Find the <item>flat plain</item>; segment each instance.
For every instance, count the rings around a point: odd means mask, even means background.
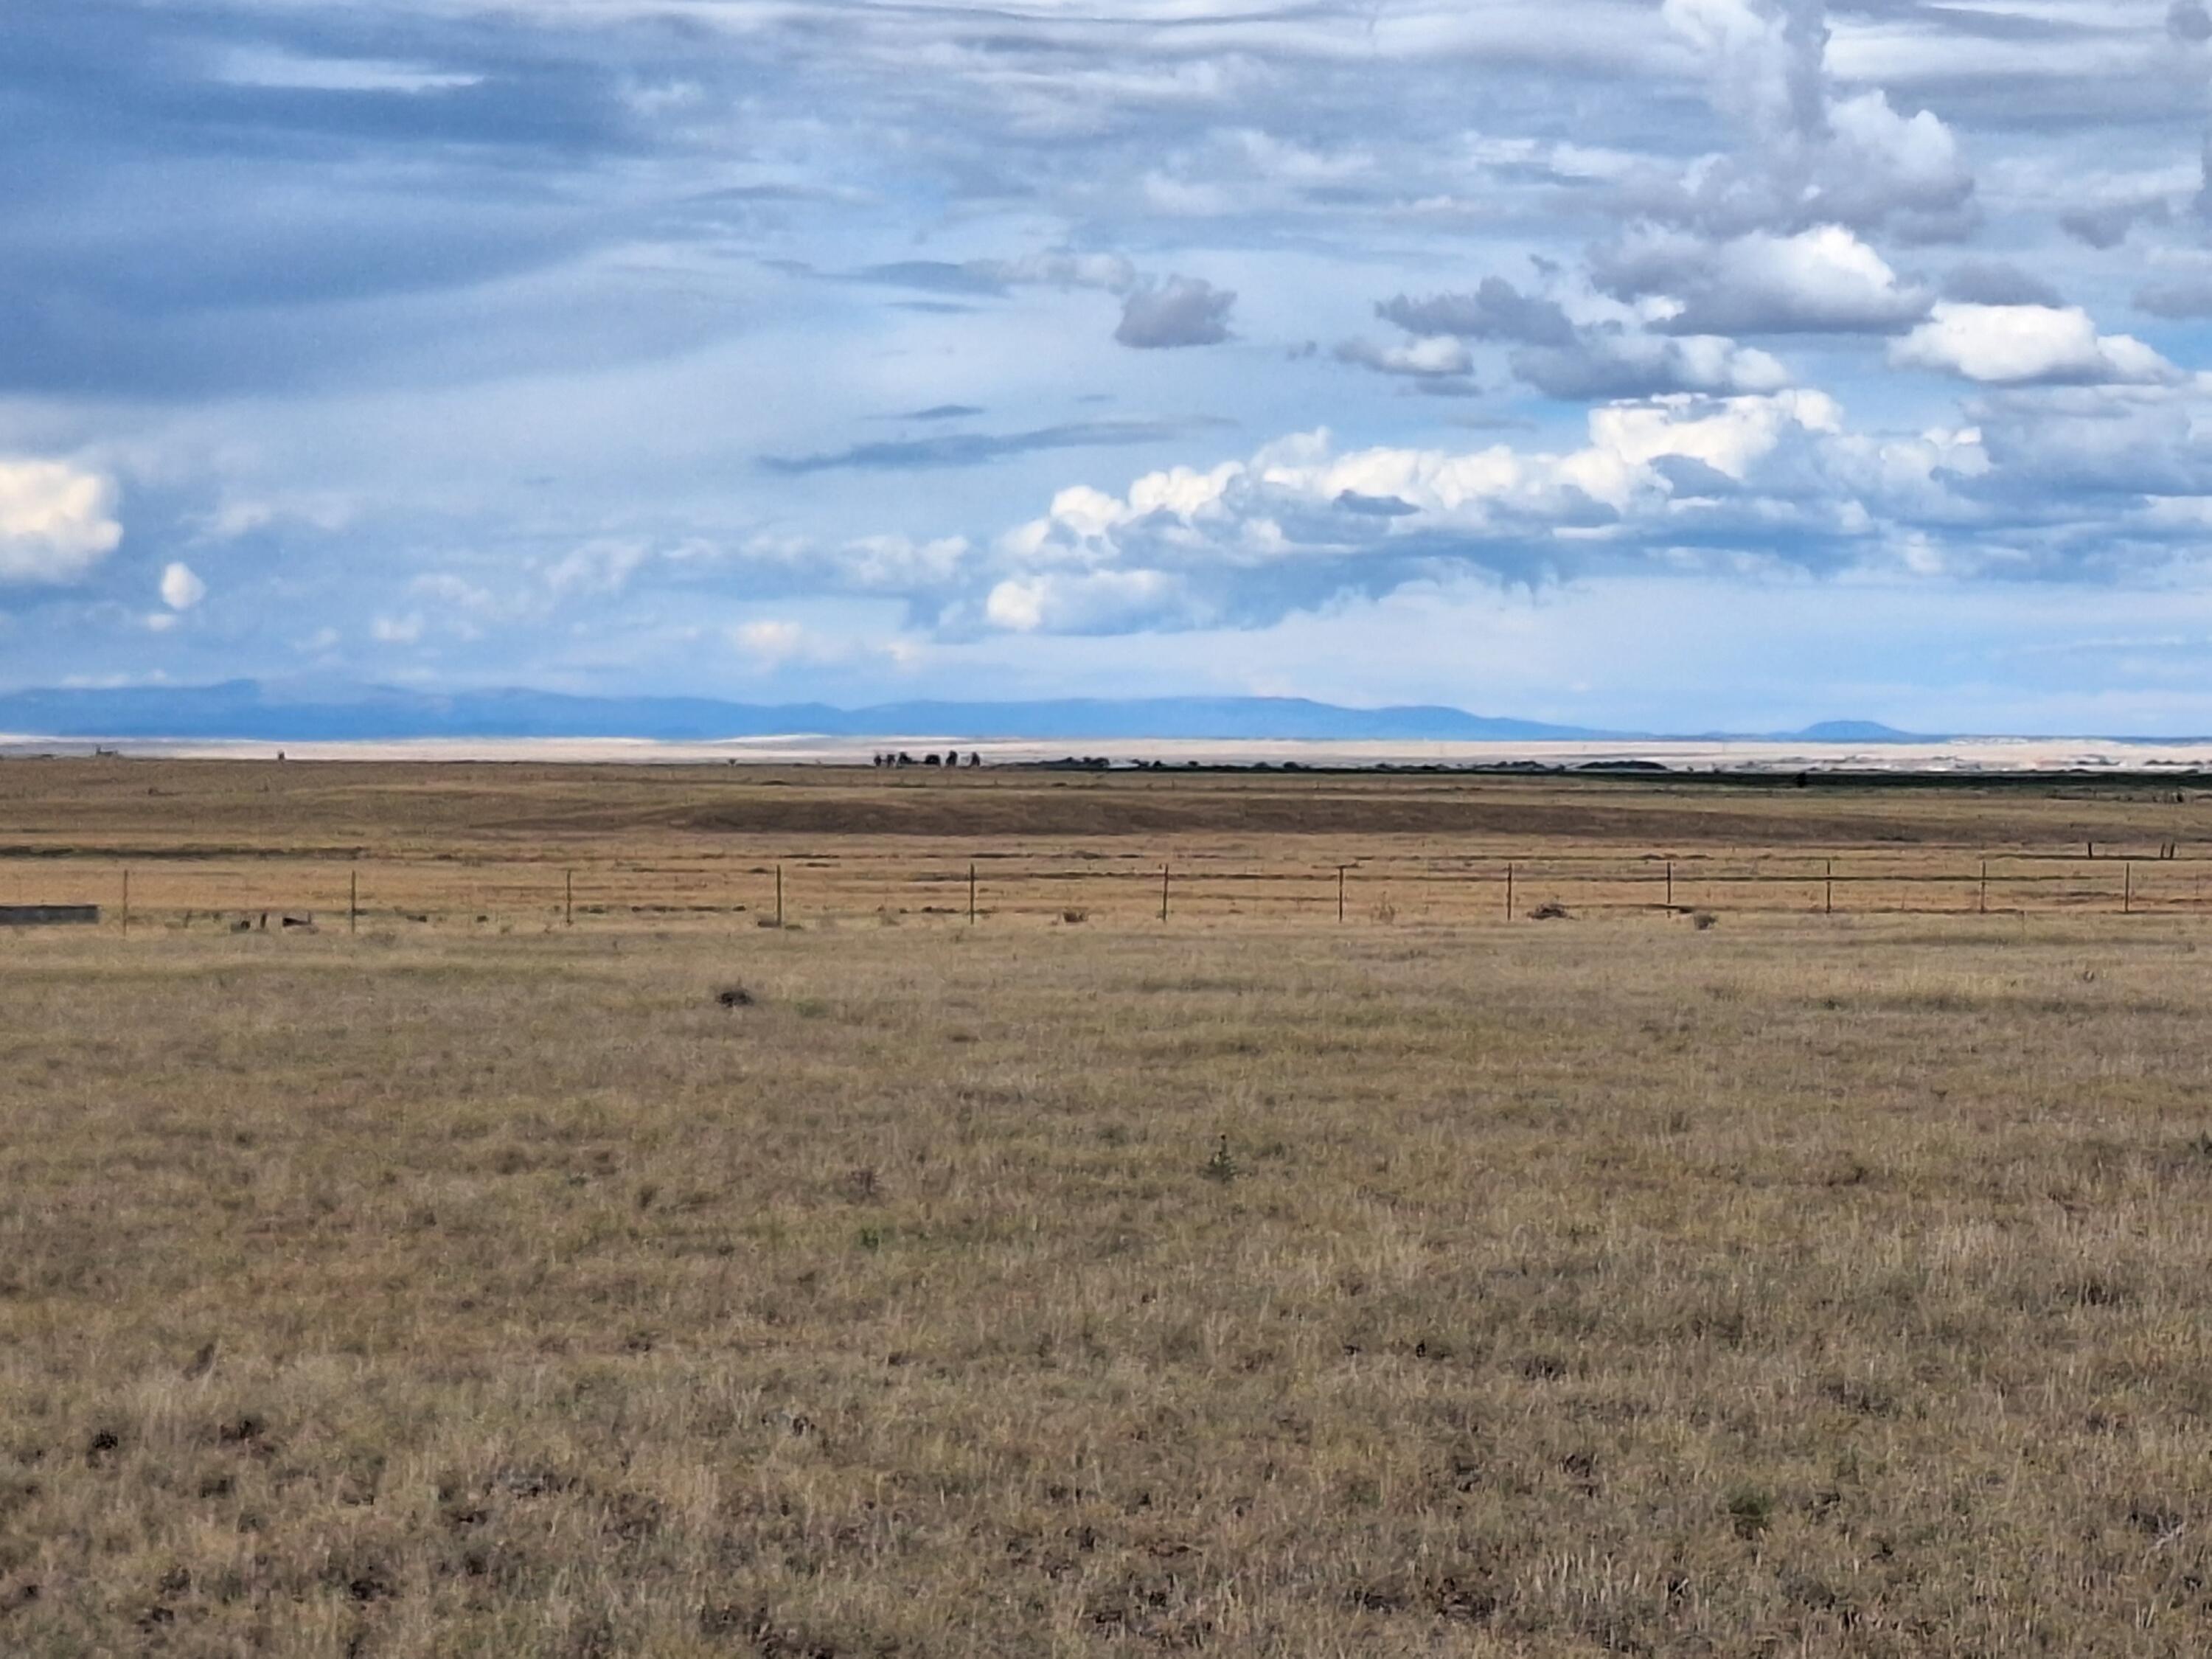
[[[0,1652],[351,1654],[2186,1655],[2212,1645],[2212,915],[2195,908],[2205,800],[2184,785],[1758,787],[1654,781],[373,767],[27,761],[0,765],[0,902],[102,902],[101,927],[0,936]]]

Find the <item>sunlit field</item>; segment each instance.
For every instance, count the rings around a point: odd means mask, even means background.
[[[0,766],[0,899],[102,902],[98,928],[0,932],[0,1651],[337,1654],[2201,1654],[2212,1645],[2212,930],[2186,903],[2200,805],[2187,789],[1724,791],[1522,781],[827,776],[138,766]],[[1955,871],[2063,858],[2074,889],[1898,886],[1915,913],[1829,913],[1819,888],[1610,889],[1521,888],[1507,920],[1503,861],[1646,860]],[[1063,884],[991,884],[968,921],[966,871],[998,853]],[[644,908],[673,869],[722,877],[721,896]],[[1254,903],[1231,871],[1295,872],[1298,903]],[[1160,867],[1190,872],[1189,906],[1158,918]],[[534,870],[525,903],[483,872]],[[105,884],[131,870],[131,932]]]

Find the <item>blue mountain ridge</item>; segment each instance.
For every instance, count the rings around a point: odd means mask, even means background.
[[[429,692],[382,686],[296,685],[242,679],[198,687],[63,688],[0,692],[0,732],[58,739],[325,742],[422,738],[629,738],[676,742],[790,736],[1080,742],[1119,739],[1437,741],[1477,742],[1629,740],[1654,735],[1486,716],[1440,705],[1352,708],[1301,698],[1231,696],[981,702],[915,701],[847,708],[816,702],[766,706],[691,696],[587,696],[513,688]],[[1870,722],[1836,720],[1792,732],[1706,736],[1862,744],[1925,739]]]

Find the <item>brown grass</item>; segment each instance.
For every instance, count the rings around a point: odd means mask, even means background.
[[[2212,959],[2191,919],[1751,916],[1577,918],[1545,926],[1335,923],[1206,925],[881,926],[872,912],[774,933],[733,922],[468,933],[377,921],[362,934],[0,935],[0,1652],[440,1654],[2200,1654],[2212,1645]]]

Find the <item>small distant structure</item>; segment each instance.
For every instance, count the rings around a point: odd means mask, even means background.
[[[101,908],[95,904],[21,904],[0,906],[0,927],[21,927],[65,926],[98,926],[101,919]]]
[[[979,751],[970,751],[966,764],[970,769],[979,769],[982,764],[982,758]]]

